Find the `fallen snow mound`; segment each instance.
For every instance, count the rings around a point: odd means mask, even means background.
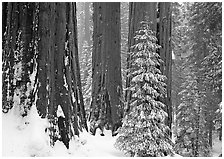
[[[117,137],[112,137],[111,131],[105,131],[105,136],[101,136],[98,131],[95,137],[86,132],[85,131],[81,133],[79,138],[77,137],[73,138],[69,143],[70,147],[68,151],[63,143],[58,140],[53,148],[49,146],[49,139],[48,135],[45,131],[48,125],[47,120],[45,119],[41,119],[37,113],[36,107],[34,105],[27,117],[20,117],[17,109],[13,108],[6,114],[2,114],[2,138],[3,136],[2,145],[2,156],[19,157],[33,157],[56,156],[67,156],[90,157],[106,156],[111,157],[122,157],[125,155],[114,148],[114,144]]]

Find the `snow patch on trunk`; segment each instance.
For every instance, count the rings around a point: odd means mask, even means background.
[[[61,117],[60,116],[65,118],[65,116],[62,109],[60,105],[58,105],[57,113],[57,117]]]

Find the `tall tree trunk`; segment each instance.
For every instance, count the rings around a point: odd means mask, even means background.
[[[4,30],[2,33],[2,39],[3,37],[2,46],[3,51],[2,56],[2,72],[3,70],[2,77],[2,111],[6,113],[12,106],[10,103],[9,96],[9,92],[12,90],[10,89],[9,88],[10,83],[9,74],[8,70],[10,73],[13,67],[9,67],[11,64],[11,66],[14,65],[10,62],[12,62],[10,59],[10,54],[12,54],[14,52],[9,49],[12,49],[10,45],[13,44],[9,42],[12,36],[11,32],[13,31],[10,28],[12,27],[12,23],[11,19],[12,15],[12,3],[8,3],[4,2],[3,4],[4,4],[3,10],[4,14],[2,15],[4,20],[2,22],[2,29]],[[6,33],[5,35],[3,34]]]
[[[81,131],[83,127],[87,128],[85,113],[81,88],[80,74],[78,57],[77,36],[76,8],[74,3],[8,3],[4,8],[7,6],[7,14],[4,23],[6,35],[4,38],[5,40],[3,48],[3,92],[6,94],[3,98],[3,112],[6,112],[14,105],[23,111],[21,115],[26,115],[31,105],[36,101],[35,105],[36,105],[39,115],[43,118],[47,117],[50,123],[50,144],[53,145],[58,138],[55,133],[57,128],[59,129],[62,140],[67,148],[69,147],[69,140],[74,134],[79,136],[79,131]],[[30,76],[35,67],[37,70],[35,82],[30,81]],[[15,103],[14,96],[14,92],[15,90],[19,92],[20,103]],[[57,111],[59,106],[63,109],[64,117],[57,116]],[[33,83],[32,89],[29,95],[27,95],[28,87],[27,88],[29,82]]]
[[[21,111],[21,115],[26,116],[28,111],[32,104],[31,99],[32,98],[29,93],[27,87],[27,83],[30,82],[29,76],[33,70],[32,59],[34,54],[32,52],[32,41],[33,23],[34,3],[4,3],[3,14],[3,20],[4,33],[7,33],[3,37],[3,111],[7,111],[8,109],[12,108],[13,104],[15,103],[13,99],[14,97],[14,91],[17,90],[21,92],[19,104],[17,102],[17,106]],[[20,61],[22,65],[18,67]],[[16,70],[21,69],[21,72]]]
[[[24,43],[24,54],[22,58],[24,65],[24,74],[22,78],[22,81],[26,83],[26,82],[30,81],[29,77],[29,73],[31,73],[33,69],[31,64],[30,62],[30,58],[31,60],[34,54],[33,53],[31,42],[32,43],[33,25],[33,19],[35,7],[35,3],[21,3],[20,8],[20,13],[21,11],[20,18],[21,24],[22,36],[21,38]]]
[[[39,33],[38,50],[38,59],[37,61],[38,65],[37,74],[38,78],[39,86],[37,90],[37,94],[38,98],[36,102],[38,112],[41,117],[45,118],[47,115],[48,98],[45,97],[50,97],[46,94],[48,93],[46,89],[47,85],[47,83],[46,79],[48,75],[46,64],[47,64],[47,54],[50,54],[51,50],[50,45],[52,45],[53,37],[52,38],[50,34],[52,34],[50,30],[48,28],[52,27],[53,26],[49,26],[49,21],[54,22],[54,18],[52,18],[50,12],[52,12],[52,6],[50,6],[50,4],[46,3],[40,3],[39,6],[39,12],[38,23],[39,21],[38,28]],[[51,81],[50,88],[51,86],[50,93],[53,89],[51,85],[52,83]],[[53,63],[49,66],[54,67]],[[50,29],[52,30],[55,28],[54,25],[53,28]],[[55,104],[51,103],[52,107]],[[55,4],[53,3],[52,3],[53,6]],[[51,60],[54,61],[54,58]],[[52,76],[52,73],[49,75]],[[51,10],[48,9],[51,8]]]
[[[166,82],[167,86],[166,91],[167,89],[167,96],[164,100],[164,102],[166,105],[166,111],[168,115],[167,119],[166,120],[166,124],[171,130],[172,119],[172,112],[171,93],[171,84],[172,78],[171,80],[172,74],[172,66],[171,39],[171,11],[170,6],[171,8],[171,3],[169,2],[160,2],[158,8],[159,6],[159,20],[158,37],[159,45],[161,46],[160,51],[160,56],[164,63],[161,64],[160,69],[161,71],[167,78]],[[170,137],[171,135],[171,131],[170,132]]]
[[[195,133],[196,137],[194,143],[195,141],[195,152],[194,157],[198,157],[199,155],[199,148],[200,144],[199,137],[200,133],[199,135],[200,131],[200,123],[201,109],[200,105],[196,106],[198,107],[197,113],[195,114],[197,114],[196,119],[196,135]]]
[[[4,34],[6,30],[7,22],[7,15],[9,14],[8,9],[8,3],[6,2],[2,2],[2,37],[4,40]]]
[[[19,16],[21,36],[22,46],[22,70],[21,85],[23,85],[22,94],[22,98],[21,96],[20,102],[23,106],[23,115],[26,116],[32,105],[32,102],[34,97],[29,94],[28,92],[30,92],[29,88],[28,88],[31,82],[30,79],[30,75],[33,71],[33,63],[32,61],[34,54],[32,47],[33,35],[33,23],[35,7],[35,3],[30,3],[24,2],[26,3],[19,3],[19,10],[20,14]]]
[[[51,141],[51,145],[54,145],[54,143],[57,138],[54,132],[57,127],[60,129],[65,131],[64,135],[62,139],[67,148],[69,147],[69,140],[74,134],[79,136],[79,131],[82,131],[82,127],[87,128],[85,112],[81,88],[80,74],[78,57],[77,34],[76,7],[74,3],[40,3],[39,20],[40,35],[39,48],[39,60],[38,62],[39,66],[38,73],[39,87],[38,92],[37,107],[41,115],[49,119],[51,127],[50,131]],[[57,117],[59,121],[59,117],[56,113],[59,105],[62,109],[65,117],[64,121],[65,123],[64,128],[60,128],[60,125],[57,126]]]
[[[219,140],[222,141],[222,126],[221,126],[218,131],[219,133]]]
[[[6,112],[13,107],[13,100],[14,92],[15,88],[13,84],[14,74],[14,61],[15,63],[14,57],[14,53],[16,49],[16,44],[18,28],[18,14],[15,13],[19,11],[18,10],[17,3],[10,3],[10,1],[7,5],[7,16],[6,24],[3,23],[4,28],[5,26],[6,35],[2,37],[6,40],[3,40],[3,58],[3,73],[2,78],[3,78],[2,82],[3,90],[3,101],[2,105],[3,109],[3,112]]]
[[[76,78],[77,83],[76,83],[79,100],[77,101],[79,101],[79,105],[80,115],[79,115],[81,119],[81,125],[88,131],[86,120],[86,115],[84,106],[82,90],[81,82],[80,71],[79,58],[78,53],[78,49],[77,32],[77,26],[76,11],[76,4],[75,6],[73,2],[73,8],[75,8],[75,9],[72,10],[72,14],[73,13],[71,17],[73,17],[73,25],[75,29],[74,28],[74,33],[73,38],[74,36],[73,56],[74,62],[76,66],[75,72]]]
[[[129,5],[129,25],[128,44],[128,52],[132,51],[131,50],[130,48],[135,44],[134,39],[135,33],[139,28],[141,25],[142,20],[143,21],[152,23],[151,24],[151,28],[155,33],[156,31],[156,21],[157,13],[156,9],[157,3],[155,2],[130,2]],[[129,105],[128,103],[130,102],[131,92],[127,90],[125,93],[125,99],[127,103],[126,102],[127,107]],[[129,62],[131,59],[130,55],[128,55],[127,58],[127,68],[128,70],[130,66]],[[128,88],[130,84],[130,80],[127,76],[126,83],[126,88]],[[128,107],[124,108],[127,109],[124,111],[128,112],[130,108]]]
[[[108,125],[113,129],[115,125],[121,122],[122,114],[122,104],[120,100],[122,90],[121,77],[121,67],[120,60],[121,62],[120,51],[120,3],[93,3],[94,12],[93,19],[94,24],[93,43],[94,43],[92,63],[93,69],[92,74],[93,72],[92,98],[90,122],[91,120],[91,130],[94,135],[96,128],[101,127]]]
[[[213,142],[212,137],[213,123],[213,121],[211,119],[209,122],[209,144],[212,149],[213,144],[211,143]]]
[[[86,2],[84,3],[85,7],[84,6],[85,10],[85,27],[84,25],[85,29],[85,36],[84,34],[85,38],[85,41],[87,41],[87,46],[91,45],[90,44],[90,38],[91,40],[90,33],[90,2]]]

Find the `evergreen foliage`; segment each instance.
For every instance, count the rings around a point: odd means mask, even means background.
[[[203,94],[202,98],[203,103],[202,104],[202,110],[204,113],[204,117],[206,121],[205,125],[206,125],[207,130],[204,130],[209,134],[209,138],[208,138],[211,148],[213,144],[213,135],[214,125],[213,121],[216,117],[216,112],[222,99],[222,83],[221,85],[222,77],[222,72],[221,68],[222,58],[222,53],[221,49],[222,45],[222,28],[221,30],[222,22],[222,7],[221,3],[217,2],[211,2],[203,3],[199,2],[197,3],[193,3],[190,8],[190,26],[192,27],[192,31],[190,35],[192,43],[192,47],[193,53],[190,57],[190,63],[194,65],[196,74],[199,79],[200,90],[199,90],[201,94]]]
[[[210,156],[211,149],[213,144],[212,137],[213,139],[214,124],[213,120],[216,120],[216,114],[221,98],[221,35],[221,7],[220,3],[183,3],[177,7],[181,11],[179,15],[175,15],[173,19],[181,19],[179,25],[177,22],[173,30],[175,39],[174,40],[174,51],[178,58],[175,60],[176,68],[181,70],[180,77],[174,79],[182,83],[181,87],[172,89],[180,93],[175,96],[179,98],[175,104],[177,107],[177,121],[176,128],[177,132],[176,147],[179,153],[184,156]],[[174,86],[177,83],[173,83]]]
[[[222,44],[221,40],[222,34],[222,28],[221,30],[222,22],[222,8],[221,3],[216,2],[212,3],[211,2],[207,3],[195,3],[190,7],[191,15],[190,24],[192,28],[191,40],[193,41],[192,46],[193,52],[194,52],[191,56],[191,62],[194,63],[197,68],[198,66],[198,75],[202,77],[202,81],[204,86],[208,88],[212,91],[214,96],[218,96],[219,100],[216,104],[220,103],[221,99],[221,71],[221,56],[222,52],[221,50]]]
[[[131,66],[128,71],[128,75],[131,79],[130,86],[128,89],[132,91],[132,99],[130,103],[130,107],[131,109],[128,114],[124,118],[122,127],[119,131],[119,136],[114,146],[126,153],[131,153],[131,155],[144,156],[165,156],[169,154],[173,153],[172,144],[168,136],[167,131],[168,127],[164,123],[165,118],[167,115],[163,109],[165,105],[157,99],[165,96],[165,83],[164,81],[166,77],[162,74],[158,68],[160,65],[161,61],[160,57],[156,51],[160,48],[156,43],[157,40],[150,28],[148,23],[142,23],[142,26],[134,38],[137,43],[130,49],[134,50],[130,53],[131,55]]]
[[[184,72],[185,81],[181,86],[182,91],[179,93],[181,96],[181,102],[177,110],[178,115],[177,113],[178,128],[179,126],[178,133],[178,138],[176,142],[176,147],[180,154],[186,156],[190,157],[203,156],[209,156],[210,150],[209,144],[208,141],[208,135],[206,134],[205,117],[203,110],[202,104],[203,94],[199,91],[199,87],[198,78],[195,74],[196,74],[194,70],[193,65],[188,65],[188,67],[185,67]]]
[[[122,127],[118,130],[119,134],[115,147],[134,156],[153,156],[158,157],[173,154],[175,149],[181,156],[211,156],[213,141],[214,131],[218,131],[220,141],[222,136],[222,3],[216,2],[172,3],[172,37],[166,33],[168,26],[166,17],[169,13],[162,8],[165,4],[156,3],[156,9],[151,11],[149,17],[153,17],[152,13],[157,13],[157,24],[157,39],[150,24],[142,21],[142,27],[136,32],[135,43],[131,48],[129,46],[133,44],[133,33],[137,26],[131,26],[141,20],[141,13],[148,14],[147,7],[138,14],[129,14],[136,11],[135,4],[144,7],[144,3],[131,3],[123,2],[116,5],[116,9],[111,9],[108,3],[95,3],[94,15],[92,3],[88,3],[70,3],[66,4],[60,3],[5,3],[3,8],[2,71],[2,112],[7,113],[13,106],[21,117],[28,116],[31,106],[35,104],[39,114],[43,118],[48,118],[49,122],[48,132],[53,146],[56,140],[62,140],[68,149],[70,139],[79,134],[83,126],[87,131],[86,114],[90,114],[90,130],[96,131],[98,127],[103,132],[104,127],[112,130],[112,135],[116,135],[118,127],[123,123]],[[170,50],[160,53],[161,57],[157,53],[170,45],[171,39],[172,53],[176,56],[172,61],[172,87],[173,135],[175,142],[175,148],[169,136],[169,128],[165,124],[165,119],[168,115],[165,109],[171,105],[163,103],[161,99],[169,98],[170,85],[165,82],[169,76],[162,75],[161,71],[164,65],[165,72],[170,70],[167,63],[162,61],[161,58],[171,63],[171,58],[167,54]],[[55,116],[60,105],[65,116]],[[124,98],[127,109],[123,108]],[[163,49],[159,49],[158,40]],[[108,24],[113,16],[113,23]],[[129,87],[123,91],[124,86]],[[52,23],[47,22],[52,19]]]

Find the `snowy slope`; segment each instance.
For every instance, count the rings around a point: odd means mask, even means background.
[[[48,136],[44,132],[47,125],[45,120],[40,118],[37,114],[35,107],[33,107],[28,117],[24,118],[17,116],[17,110],[13,108],[9,113],[2,115],[2,156],[6,157],[7,156],[13,157],[36,156],[68,156],[91,157],[126,157],[123,153],[114,148],[114,144],[117,137],[112,137],[110,131],[105,131],[105,136],[100,136],[98,132],[95,137],[86,132],[81,133],[80,138],[76,137],[75,139],[70,142],[70,148],[71,149],[67,150],[62,142],[58,141],[55,144],[54,149],[49,146]]]
[[[38,116],[37,117],[36,109],[32,109],[30,113],[27,117],[23,118],[17,115],[18,114],[18,110],[14,108],[7,113],[8,114],[3,114],[2,117],[2,155],[5,156],[48,156],[50,152],[50,148],[47,143],[48,138],[44,132],[46,125],[46,120],[42,119]]]

